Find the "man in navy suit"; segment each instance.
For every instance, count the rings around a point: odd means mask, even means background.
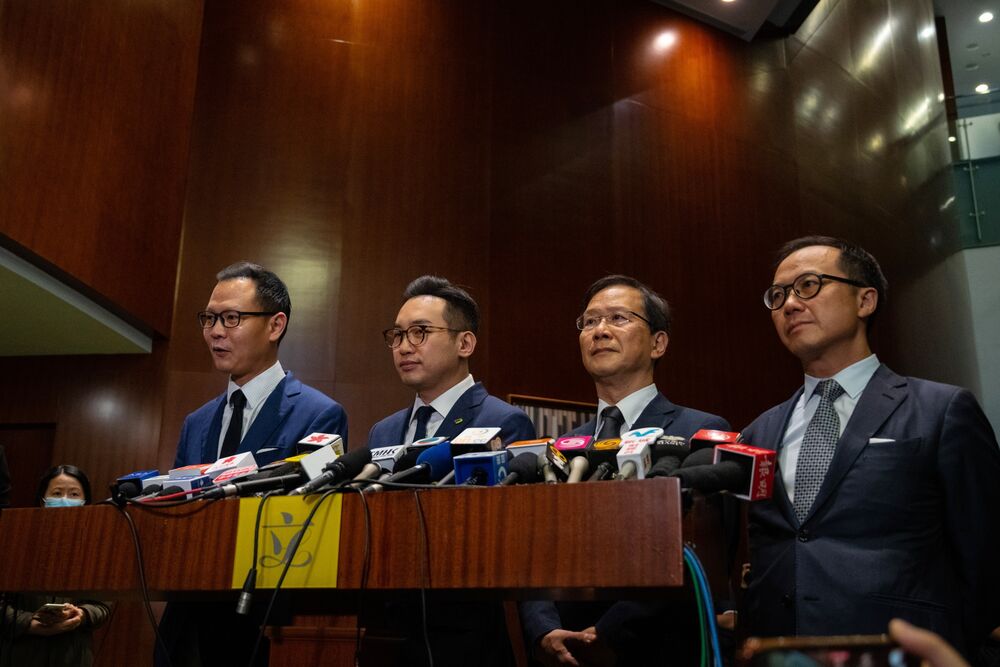
[[[743,433],[746,442],[778,451],[778,468],[773,499],[752,504],[750,515],[750,573],[744,608],[749,632],[758,635],[882,634],[895,616],[940,634],[970,656],[1000,621],[1000,569],[995,565],[1000,546],[1000,451],[993,431],[972,394],[963,388],[898,375],[880,363],[869,347],[868,329],[885,301],[887,283],[875,258],[855,244],[828,237],[807,237],[790,242],[780,251],[773,282],[764,296],[780,341],[801,361],[806,380],[790,399],[759,416]]]
[[[259,466],[294,454],[299,440],[313,432],[337,433],[347,442],[347,415],[340,405],[322,393],[304,384],[283,370],[278,359],[278,347],[287,330],[291,306],[287,288],[277,275],[256,264],[239,262],[221,270],[205,311],[198,313],[198,319],[216,369],[229,375],[227,391],[187,416],[181,431],[174,467],[211,462],[231,453],[252,452]]]
[[[475,350],[479,319],[478,305],[466,291],[439,277],[423,276],[412,281],[404,293],[404,301],[393,326],[382,332],[401,381],[417,393],[413,404],[381,420],[372,427],[367,443],[370,448],[410,443],[421,438],[435,436],[452,438],[469,427],[500,427],[504,444],[536,437],[534,426],[523,411],[489,394],[481,382],[475,382],[469,371],[469,360]]]
[[[659,392],[654,382],[654,367],[667,351],[671,319],[667,301],[636,279],[620,275],[608,275],[592,284],[583,298],[583,312],[576,322],[583,365],[594,380],[598,401],[598,417],[571,431],[570,435],[592,435],[599,439],[613,438],[638,427],[660,427],[668,435],[688,437],[700,429],[730,430],[728,422],[719,416],[676,405]],[[521,613],[525,636],[535,657],[547,664],[587,664],[617,659],[618,663],[631,665],[664,664],[678,645],[663,640],[665,605],[650,603],[555,603],[547,600],[522,603]],[[690,619],[697,618],[691,609]]]
[[[469,427],[499,427],[504,444],[536,437],[534,426],[524,412],[487,393],[482,383],[475,382],[469,371],[469,360],[475,350],[479,318],[478,305],[466,291],[439,277],[423,276],[414,280],[405,290],[403,303],[392,327],[382,332],[401,381],[416,392],[413,404],[374,424],[368,438],[368,447],[377,447],[411,443],[425,437],[454,437]],[[426,615],[426,634],[435,665],[468,665],[496,666],[513,664],[502,607],[497,603],[444,600],[431,593],[425,606],[416,598],[397,595],[384,607],[386,627],[404,636],[407,664],[424,664],[427,654],[421,620]]]
[[[287,288],[277,275],[256,264],[241,261],[220,271],[206,309],[197,315],[216,369],[229,375],[227,391],[187,416],[183,425],[174,467],[210,462],[231,453],[252,452],[259,466],[295,454],[298,441],[314,432],[337,433],[347,440],[347,416],[340,404],[284,372],[278,359],[278,347],[287,330],[291,306]],[[159,627],[173,665],[218,664],[247,664],[256,638],[258,614],[247,617],[235,615],[233,602],[169,603]],[[157,646],[156,665],[168,664],[166,658]],[[258,665],[267,663],[267,648],[262,649]]]

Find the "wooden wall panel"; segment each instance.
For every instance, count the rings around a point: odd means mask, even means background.
[[[187,149],[194,95],[201,20],[201,0],[176,0],[91,2],[87,0],[4,0],[0,14],[0,201],[0,232],[110,302],[112,307],[152,331],[165,335],[170,329],[187,164]]]

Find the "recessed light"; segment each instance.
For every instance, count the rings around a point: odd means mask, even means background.
[[[948,137],[948,141],[951,143],[955,143],[957,140],[957,138],[953,135]]]
[[[979,68],[979,64],[977,63],[968,63],[965,65],[965,69],[970,71],[975,70]]]
[[[731,3],[735,1],[736,0],[722,0],[723,3]]]
[[[984,94],[989,93],[990,89],[989,85],[985,83],[982,83],[976,86],[975,91],[980,94]]]
[[[968,50],[975,50],[979,48],[979,44],[975,42],[970,42],[972,43],[967,44],[965,48]]]
[[[945,94],[943,93],[939,93],[937,97],[937,99],[939,102],[943,102],[945,99]]]
[[[992,12],[986,11],[981,13],[978,18],[979,22],[983,23],[987,23],[993,20],[994,16]]]

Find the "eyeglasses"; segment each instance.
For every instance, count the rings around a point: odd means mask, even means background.
[[[240,325],[242,318],[246,317],[275,315],[279,311],[269,312],[227,310],[220,313],[214,313],[210,311],[200,311],[197,315],[198,320],[203,329],[209,329],[215,326],[216,322],[221,320],[224,328],[234,328]]]
[[[776,310],[782,307],[786,300],[789,290],[792,290],[799,299],[807,300],[815,297],[820,291],[824,281],[835,281],[859,287],[867,287],[867,285],[851,279],[825,274],[805,273],[798,276],[793,283],[786,285],[773,284],[764,293],[763,298],[765,306],[771,310]]]
[[[413,346],[419,346],[424,342],[428,333],[432,333],[438,331],[447,331],[461,334],[461,330],[452,329],[445,327],[429,325],[413,325],[404,330],[400,328],[392,328],[384,330],[382,334],[387,345],[391,350],[401,346],[404,334],[408,342]]]
[[[650,322],[644,317],[633,311],[615,311],[606,315],[584,314],[577,318],[576,323],[576,327],[581,331],[590,331],[597,327],[602,321],[611,326],[618,328],[623,328],[627,326],[636,319],[643,321],[652,328]]]

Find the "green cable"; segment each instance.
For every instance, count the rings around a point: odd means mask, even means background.
[[[701,657],[700,662],[701,667],[708,667],[708,658],[707,654],[704,609],[702,603],[702,597],[698,579],[694,572],[692,562],[691,564],[685,556],[685,562],[688,567],[690,576],[695,590],[695,596],[698,610],[700,646],[700,653]]]

